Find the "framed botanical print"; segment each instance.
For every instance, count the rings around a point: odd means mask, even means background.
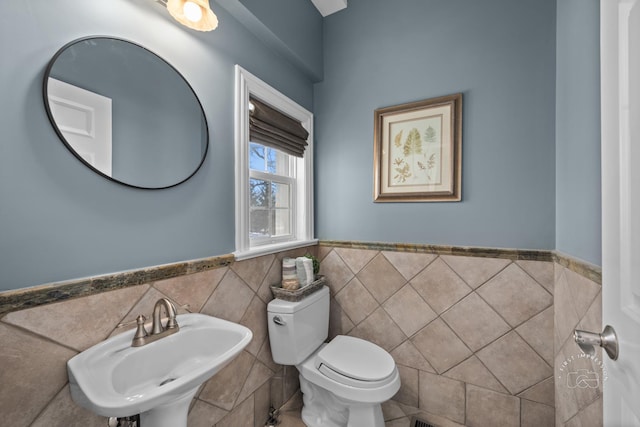
[[[461,201],[462,115],[462,93],[416,102],[383,108],[375,110],[374,147],[374,202],[422,202]]]

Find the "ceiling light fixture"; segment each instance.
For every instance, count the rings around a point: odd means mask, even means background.
[[[216,16],[210,8],[208,0],[168,0],[164,1],[160,0],[161,3],[165,3],[168,10],[172,17],[186,27],[199,31],[211,31],[218,27],[218,20]]]

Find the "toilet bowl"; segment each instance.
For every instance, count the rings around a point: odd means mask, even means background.
[[[268,304],[269,335],[273,357],[276,363],[296,366],[300,374],[300,383],[303,399],[302,419],[308,427],[384,427],[381,403],[389,399],[400,389],[400,378],[395,362],[389,353],[375,344],[359,338],[339,335],[328,343],[323,343],[328,334],[329,290],[325,287],[301,301],[291,302],[276,299]]]

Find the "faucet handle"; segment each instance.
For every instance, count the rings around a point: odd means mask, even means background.
[[[132,341],[132,347],[136,347],[141,346],[145,344],[145,338],[149,335],[144,325],[146,318],[145,316],[141,314],[136,318],[137,328]]]

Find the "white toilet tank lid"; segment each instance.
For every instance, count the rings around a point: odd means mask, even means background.
[[[317,291],[316,291],[297,302],[287,301],[280,299],[274,299],[268,303],[267,308],[268,312],[285,314],[294,313],[307,307],[325,296],[330,292],[328,286],[324,286]]]
[[[323,363],[333,370],[345,376],[362,381],[379,381],[388,377],[394,372],[395,367],[395,363],[390,354],[380,347],[368,341],[354,337],[338,335],[317,354],[315,364],[318,370]]]

